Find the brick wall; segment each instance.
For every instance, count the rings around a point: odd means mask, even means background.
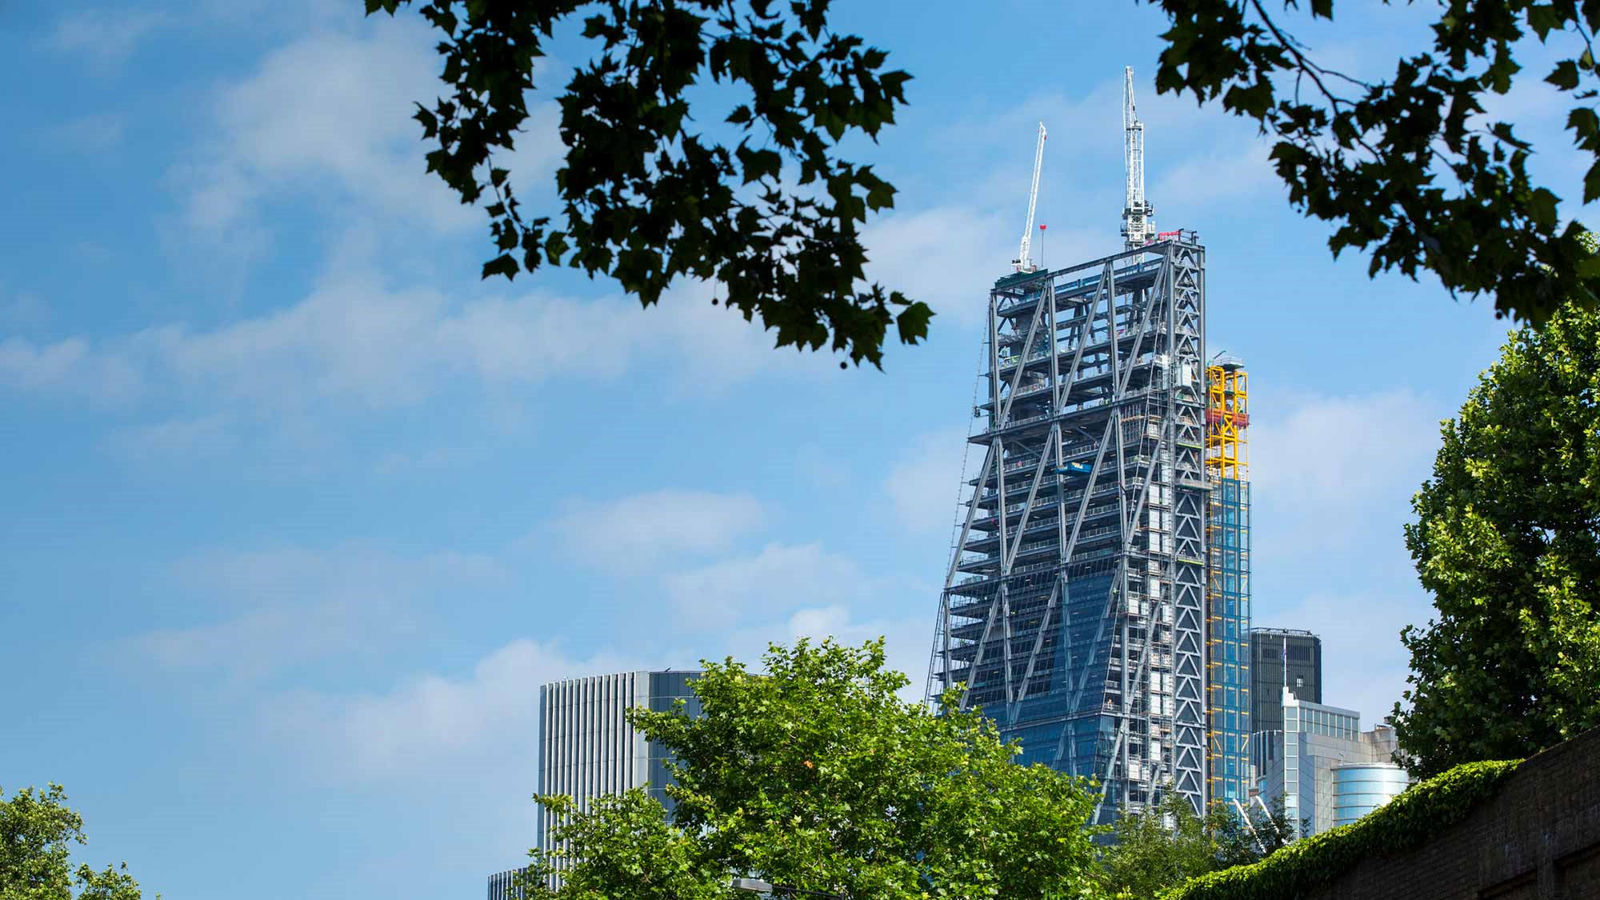
[[[1367,860],[1310,894],[1305,900],[1379,900],[1384,897],[1411,900],[1581,900],[1600,897],[1600,728],[1526,760],[1493,798],[1480,804],[1467,818],[1415,851]]]

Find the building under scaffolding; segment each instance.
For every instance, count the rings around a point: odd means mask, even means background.
[[[1206,631],[1208,502],[1204,296],[1205,252],[1192,233],[1171,232],[1111,256],[1057,271],[1022,272],[999,281],[990,294],[986,400],[977,410],[987,426],[969,440],[985,454],[970,491],[942,597],[929,676],[930,694],[961,685],[961,702],[996,719],[1004,737],[1021,741],[1023,763],[1041,762],[1065,772],[1098,778],[1104,790],[1097,821],[1156,803],[1170,788],[1201,809],[1207,800]]]
[[[1221,355],[1207,369],[1207,439],[1206,462],[1212,486],[1207,527],[1209,558],[1207,615],[1208,797],[1231,806],[1248,802],[1250,784],[1248,739],[1251,733],[1250,484],[1248,477],[1248,379],[1240,361]]]

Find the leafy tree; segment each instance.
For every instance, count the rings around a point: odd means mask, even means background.
[[[446,96],[418,109],[430,168],[466,203],[485,201],[496,252],[482,273],[510,277],[548,263],[611,276],[648,306],[680,275],[718,281],[730,306],[776,331],[777,346],[830,347],[877,366],[890,323],[905,344],[925,337],[931,310],[876,283],[860,290],[866,257],[857,228],[869,211],[892,207],[894,186],[840,152],[851,134],[874,138],[905,101],[906,72],[885,70],[886,53],[828,27],[830,0],[560,0],[364,0],[369,14],[412,4],[439,33]],[[1527,175],[1531,145],[1508,123],[1486,119],[1485,101],[1527,78],[1513,52],[1527,38],[1571,48],[1543,79],[1572,99],[1567,124],[1579,152],[1590,157],[1582,201],[1600,198],[1600,116],[1593,104],[1600,75],[1591,45],[1600,21],[1600,5],[1572,0],[1441,0],[1431,45],[1396,59],[1393,77],[1371,82],[1329,69],[1259,0],[1143,0],[1161,8],[1170,21],[1157,69],[1157,88],[1219,103],[1277,138],[1270,155],[1298,210],[1336,224],[1329,248],[1371,250],[1370,272],[1433,270],[1451,293],[1492,294],[1499,314],[1540,323],[1564,300],[1595,306],[1600,266],[1582,247],[1580,224],[1560,220],[1558,195]],[[535,68],[556,28],[578,21],[597,50],[558,94],[566,161],[555,177],[561,221],[523,209],[504,159],[527,120]],[[1333,18],[1333,0],[1309,0],[1312,18]],[[730,93],[703,90],[710,82],[740,95],[708,114],[705,107]]]
[[[65,806],[66,796],[61,785],[51,784],[44,792],[25,787],[7,800],[0,790],[0,900],[74,900],[140,900],[139,884],[126,872],[126,864],[97,871],[82,863],[74,870],[69,859],[71,844],[86,844],[81,815]]]
[[[1220,804],[1215,805],[1208,817],[1208,826],[1214,836],[1218,869],[1255,863],[1293,842],[1297,836],[1296,824],[1289,819],[1281,796],[1272,805],[1269,812],[1249,807],[1244,817]],[[1305,831],[1306,822],[1302,821],[1300,831]]]
[[[1513,57],[1517,43],[1531,36],[1541,43],[1564,43],[1569,53],[1543,79],[1570,96],[1568,125],[1578,149],[1591,158],[1582,196],[1585,203],[1600,197],[1600,120],[1593,103],[1600,78],[1591,44],[1600,22],[1600,5],[1569,0],[1440,0],[1431,45],[1400,58],[1390,79],[1367,82],[1327,68],[1258,0],[1148,0],[1163,9],[1171,20],[1156,75],[1157,90],[1191,94],[1259,123],[1263,132],[1278,138],[1270,154],[1295,206],[1310,216],[1339,223],[1328,244],[1336,254],[1346,247],[1371,248],[1370,272],[1396,269],[1414,278],[1420,268],[1432,269],[1451,292],[1494,294],[1498,313],[1539,323],[1569,298],[1592,308],[1600,283],[1600,265],[1584,247],[1579,223],[1561,224],[1557,194],[1531,180],[1525,166],[1533,149],[1507,122],[1486,120],[1484,103],[1527,77]],[[1311,17],[1333,18],[1333,0],[1309,0]],[[1300,0],[1282,0],[1284,10],[1299,8]]]
[[[1153,898],[1188,879],[1217,869],[1216,856],[1203,820],[1183,797],[1170,793],[1161,804],[1136,814],[1124,812],[1113,826],[1114,844],[1104,852],[1102,879],[1108,893],[1139,898]]]
[[[884,70],[887,55],[855,36],[834,34],[827,26],[828,0],[649,0],[533,2],[529,0],[414,0],[419,13],[441,34],[442,73],[450,95],[416,111],[425,139],[436,143],[426,163],[467,204],[485,199],[497,255],[483,266],[484,278],[562,264],[613,277],[648,306],[680,275],[718,281],[728,305],[776,330],[776,345],[833,349],[877,365],[890,323],[905,344],[924,338],[931,313],[927,306],[873,284],[858,291],[867,257],[858,230],[869,211],[891,208],[895,189],[868,167],[843,158],[839,145],[854,134],[874,138],[903,102],[906,73]],[[558,96],[567,161],[555,176],[563,222],[523,209],[504,161],[528,117],[527,95],[535,88],[534,68],[554,30],[582,15],[582,33],[599,47]],[[732,87],[738,98],[716,114],[724,124],[705,131],[706,104],[728,92],[705,92],[707,82]],[[367,12],[394,12],[413,0],[366,0]]]
[[[802,641],[791,649],[772,646],[765,658],[765,674],[752,673],[734,660],[709,665],[694,687],[704,713],[692,719],[683,711],[630,710],[632,724],[675,754],[675,784],[666,789],[676,804],[670,818],[642,789],[602,800],[585,813],[577,813],[565,797],[536,798],[563,821],[556,838],[569,843],[561,889],[549,892],[542,881],[563,858],[534,850],[528,892],[535,897],[682,900],[730,896],[730,878],[745,875],[805,890],[863,898],[1087,897],[1096,891],[1090,820],[1095,802],[1084,783],[1044,767],[1016,765],[1014,746],[1000,743],[994,724],[975,713],[957,711],[955,694],[946,694],[939,713],[897,698],[906,676],[885,669],[882,640],[857,648]]]
[[[1112,829],[1116,842],[1102,851],[1102,884],[1107,893],[1121,898],[1154,898],[1194,877],[1214,871],[1257,862],[1294,840],[1295,832],[1280,803],[1271,814],[1250,810],[1248,820],[1223,804],[1215,804],[1202,818],[1184,798],[1170,793],[1161,804],[1138,813],[1121,815]]]
[[[1414,772],[1427,777],[1468,761],[1522,758],[1600,723],[1600,312],[1569,306],[1558,311],[1543,328],[1514,331],[1496,363],[1480,379],[1456,419],[1445,421],[1433,474],[1412,501],[1418,519],[1406,527],[1406,539],[1423,586],[1433,594],[1438,617],[1423,627],[1406,627],[1401,638],[1411,653],[1410,688],[1393,716],[1402,756]]]

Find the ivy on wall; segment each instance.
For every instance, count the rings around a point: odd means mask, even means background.
[[[1389,803],[1353,824],[1332,829],[1290,845],[1258,863],[1215,872],[1191,880],[1164,895],[1163,900],[1275,900],[1299,896],[1326,885],[1367,858],[1406,852],[1421,846],[1447,828],[1464,820],[1478,803],[1494,794],[1519,764],[1516,760],[1467,763],[1413,786]]]

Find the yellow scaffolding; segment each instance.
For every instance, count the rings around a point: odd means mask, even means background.
[[[1215,800],[1223,795],[1226,756],[1236,749],[1229,746],[1224,732],[1228,684],[1223,672],[1227,635],[1223,626],[1224,592],[1224,568],[1222,564],[1222,522],[1216,506],[1225,480],[1241,485],[1248,481],[1248,375],[1241,365],[1232,360],[1207,367],[1207,417],[1205,461],[1213,490],[1213,509],[1208,516],[1208,543],[1212,556],[1209,567],[1207,615],[1208,623],[1207,655],[1208,685],[1208,794]],[[1236,705],[1247,706],[1250,701],[1248,683],[1236,685]],[[1239,551],[1237,566],[1247,572],[1248,550]],[[1247,599],[1248,590],[1241,576],[1239,588]],[[1234,653],[1247,652],[1248,637]],[[1249,502],[1240,497],[1247,511]],[[1242,758],[1235,765],[1244,766]]]
[[[1246,432],[1249,423],[1248,400],[1248,377],[1244,368],[1234,365],[1213,365],[1208,368],[1207,439],[1206,463],[1213,479],[1228,478],[1242,481],[1248,479],[1248,444]]]

